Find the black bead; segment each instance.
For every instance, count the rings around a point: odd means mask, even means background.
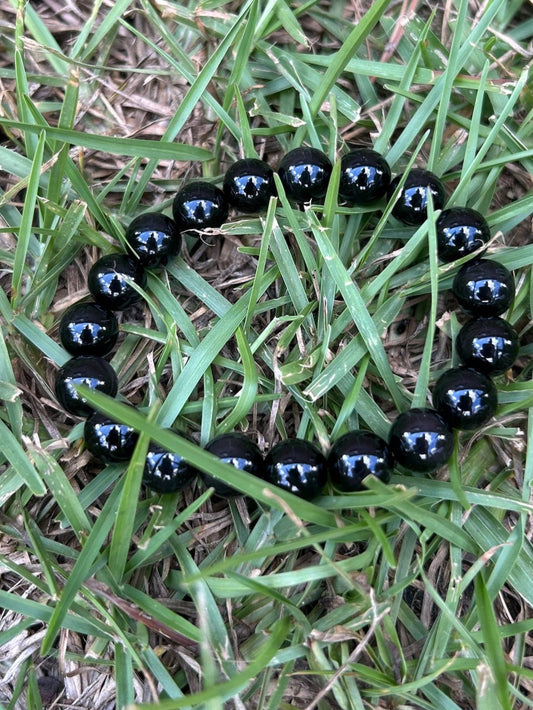
[[[351,205],[365,205],[381,198],[386,194],[391,180],[391,170],[385,158],[377,152],[370,149],[363,148],[354,150],[343,156],[341,163],[341,170],[339,188],[339,196]]]
[[[350,492],[364,489],[363,480],[371,474],[386,483],[390,480],[393,466],[393,459],[386,442],[377,435],[371,432],[359,430],[354,430],[343,435],[334,443],[327,457],[327,469],[332,484],[339,490]]]
[[[276,194],[273,171],[266,162],[254,158],[239,160],[232,164],[224,176],[223,191],[228,202],[237,209],[245,213],[262,211],[267,208],[271,196]]]
[[[327,191],[329,181],[332,170],[332,165],[326,154],[319,150],[311,147],[301,147],[289,151],[282,159],[279,165],[278,172],[285,191],[288,198],[300,203],[304,203],[324,197]]]
[[[490,238],[490,229],[483,215],[476,210],[466,207],[453,207],[442,211],[436,222],[436,230],[438,254],[441,261],[447,263],[468,255],[483,247]]]
[[[432,195],[434,210],[442,208],[446,198],[444,186],[439,178],[431,172],[423,169],[414,168],[409,173],[402,189],[392,210],[392,214],[401,222],[408,225],[421,225],[427,218],[427,205],[429,191]],[[388,189],[388,197],[391,198],[400,181],[402,176],[398,175],[391,182]]]
[[[513,302],[515,291],[515,285],[513,275],[505,266],[498,262],[486,259],[478,259],[466,263],[460,268],[455,277],[452,289],[454,294],[462,308],[469,313],[478,316],[498,316],[507,310]]]
[[[519,349],[519,336],[511,324],[499,317],[473,318],[465,324],[458,333],[456,340],[457,353],[464,364],[488,375],[497,375],[506,372],[515,362]]]
[[[191,230],[203,230],[209,228],[219,228],[228,218],[228,204],[223,192],[217,187],[208,182],[202,181],[196,181],[186,184],[176,195],[173,202],[173,216],[180,232]]]
[[[146,273],[140,261],[125,254],[114,253],[103,256],[94,263],[89,272],[88,279],[88,288],[96,302],[103,307],[113,311],[125,309],[142,298],[132,285],[132,282],[144,290],[146,283]]]
[[[265,480],[304,499],[309,500],[313,499],[322,491],[327,479],[325,463],[325,458],[318,448],[308,441],[297,439],[291,439],[282,441],[275,445],[265,457]]]
[[[117,422],[100,412],[94,412],[86,421],[84,427],[84,439],[87,450],[102,461],[106,463],[129,461],[133,453],[138,437],[137,432],[131,427]]]
[[[116,373],[110,364],[104,358],[89,356],[90,357],[79,356],[71,359],[64,364],[56,374],[55,383],[55,392],[58,402],[68,413],[81,417],[90,415],[93,411],[86,399],[76,392],[75,386],[84,385],[94,390],[98,390],[112,397],[116,396],[118,389],[118,381]]]
[[[244,435],[237,432],[220,435],[214,438],[206,445],[205,449],[216,456],[224,462],[232,465],[236,468],[262,478],[264,477],[264,460],[258,446]],[[231,497],[241,495],[241,493],[221,480],[211,476],[205,472],[201,472],[202,479],[207,487],[213,487],[216,494],[222,497]]]
[[[497,407],[497,391],[496,387],[490,378],[482,373],[470,368],[459,367],[446,370],[437,381],[433,390],[433,405],[438,412],[451,428],[463,430],[472,430],[480,428],[492,418]]]
[[[156,212],[148,212],[140,215],[132,220],[125,233],[126,240],[132,250],[137,256],[143,266],[150,268],[167,265],[168,261],[179,253],[181,246],[181,237],[174,221],[162,213]]]
[[[392,425],[390,431],[389,446],[395,461],[404,467],[413,471],[429,473],[434,471],[445,464],[449,459],[453,451],[453,433],[442,417],[435,410],[426,408],[413,408],[399,415]]]
[[[180,491],[192,482],[198,471],[181,456],[175,452],[171,452],[155,444],[150,444],[147,454],[143,474],[143,484],[153,490],[159,493],[174,493]]]
[[[103,356],[110,352],[116,344],[119,332],[117,319],[113,313],[93,302],[79,302],[68,308],[61,317],[59,328],[59,338],[64,348],[71,354],[75,356]]]

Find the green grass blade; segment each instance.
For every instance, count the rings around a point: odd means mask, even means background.
[[[142,157],[154,160],[203,161],[212,159],[211,152],[203,148],[167,141],[155,141],[143,139],[123,138],[118,139],[114,137],[87,133],[61,127],[46,126],[45,132],[50,138],[67,144],[81,146],[88,149],[126,156]],[[42,126],[19,122],[0,117],[0,126],[16,128],[32,134],[40,134],[43,130]]]
[[[131,585],[124,585],[124,591],[126,598],[130,600],[140,608],[146,614],[160,621],[160,623],[167,626],[175,632],[182,635],[196,643],[200,643],[202,639],[202,635],[201,631],[198,627],[182,617],[159,601],[154,599],[149,595]]]
[[[61,627],[71,605],[85,580],[91,573],[92,566],[100,553],[103,544],[112,527],[115,520],[115,512],[121,491],[121,486],[117,485],[108,498],[91,530],[62,590],[60,598],[53,611],[47,631],[42,643],[41,652],[44,656],[49,652]]]
[[[381,16],[390,3],[390,0],[376,0],[365,14],[352,30],[339,51],[330,59],[328,68],[322,80],[320,88],[313,94],[309,107],[312,118],[317,115],[330,91],[350,60],[378,22]]]
[[[30,121],[31,117],[28,112],[25,100],[29,93],[29,87],[25,69],[23,49],[23,32],[21,15],[18,12],[15,27],[15,75],[16,79],[15,83],[19,116],[22,121]],[[24,133],[24,144],[27,157],[33,160],[35,156],[36,144],[36,139],[34,135],[30,133]]]
[[[201,643],[211,650],[225,654],[229,661],[233,656],[228,637],[227,629],[220,610],[208,585],[201,578],[194,582],[185,586],[199,613],[200,621]],[[186,577],[198,577],[199,569],[189,552],[179,539],[175,536],[170,539],[171,547],[179,563],[180,572]],[[209,619],[209,627],[205,623],[205,619]]]
[[[306,293],[302,283],[301,273],[299,273],[282,231],[278,225],[274,223],[271,236],[270,245],[270,249],[273,255],[294,307],[297,312],[303,312],[308,308],[309,304]]]
[[[447,59],[446,74],[445,72],[440,102],[438,107],[430,153],[428,161],[428,169],[434,172],[437,161],[438,153],[441,149],[443,142],[444,133],[448,120],[448,113],[451,93],[453,89],[454,81],[457,74],[460,73],[462,66],[459,62],[459,51],[461,46],[462,36],[460,29],[453,32],[452,36],[451,47]],[[469,7],[468,0],[459,0],[456,18],[455,19],[457,29],[464,27],[467,14]]]
[[[45,548],[42,538],[42,533],[34,521],[29,518],[28,512],[24,509],[23,516],[26,532],[31,543],[33,553],[37,556],[41,565],[48,587],[48,592],[53,600],[57,600],[58,596],[58,587],[53,570],[53,564],[48,553]]]
[[[243,327],[244,333],[248,336],[261,291],[261,285],[269,252],[270,240],[275,219],[276,200],[273,196],[270,201],[266,217],[264,221],[259,254],[252,284],[250,290],[250,298]]]
[[[85,61],[107,40],[109,35],[113,35],[116,30],[116,25],[123,14],[130,8],[131,0],[117,0],[111,7],[105,16],[99,18],[100,22],[94,30],[90,39],[83,49],[82,56]]]
[[[68,62],[61,59],[62,53],[54,37],[40,17],[37,9],[26,3],[20,3],[19,0],[9,0],[11,5],[17,10],[17,6],[23,6],[23,17],[24,25],[35,40],[44,49],[46,58],[58,76],[64,77],[68,75],[69,70],[69,66]]]
[[[22,286],[24,273],[27,263],[28,250],[35,218],[35,212],[44,152],[45,135],[39,127],[33,126],[40,134],[30,172],[19,231],[13,266],[12,289],[12,305],[15,310],[23,295],[23,290]]]
[[[176,112],[169,123],[163,137],[167,140],[172,141],[182,128],[192,113],[197,102],[210,93],[207,88],[224,57],[242,31],[254,0],[247,0],[240,9],[240,13],[226,34],[193,81],[186,95],[181,102]],[[134,204],[138,203],[143,193],[155,167],[155,161],[151,158],[138,181],[136,193],[131,197]]]
[[[135,517],[147,451],[149,443],[149,436],[141,433],[126,472],[119,502],[109,550],[109,567],[118,582],[122,579],[127,562],[134,530]]]
[[[133,673],[133,665],[131,656],[123,646],[121,641],[114,644],[115,675],[116,683],[116,693],[117,707],[127,707],[134,699],[134,690],[132,681]]]
[[[22,407],[21,392],[17,385],[9,353],[6,344],[5,337],[0,337],[0,381],[3,391],[0,395],[5,407],[9,422],[11,433],[18,442],[22,437],[23,411]],[[4,308],[0,307],[1,311],[5,310],[8,312],[3,314],[9,323],[11,310],[6,298],[4,302]]]
[[[43,482],[34,467],[30,459],[20,443],[16,439],[11,431],[1,419],[0,422],[0,438],[1,442],[0,449],[4,457],[10,464],[13,469],[26,484],[34,495],[41,496],[45,494],[46,490]]]
[[[79,94],[80,75],[78,70],[73,68],[70,73],[68,81],[65,90],[65,95],[60,114],[58,125],[63,128],[72,129],[75,121],[78,104]],[[58,158],[51,170],[47,198],[52,203],[60,203],[61,192],[64,187],[64,176],[66,164],[68,157],[69,146],[65,144],[59,148]],[[50,227],[53,223],[53,215],[47,212],[44,214],[44,226]]]
[[[496,140],[504,124],[512,114],[527,81],[529,75],[528,71],[524,70],[516,83],[516,85],[500,114],[495,120],[493,125],[488,135],[472,161],[462,173],[460,182],[455,191],[456,195],[460,195],[467,185],[478,168],[483,159]]]
[[[466,531],[478,544],[483,550],[491,550],[508,543],[509,533],[489,510],[475,507],[471,512],[465,527]],[[531,587],[530,580],[533,573],[533,547],[527,538],[522,538],[520,549],[517,555],[517,561],[509,572],[508,583],[526,600],[529,605],[533,605],[533,591]]]
[[[49,358],[53,362],[61,366],[70,359],[70,355],[58,344],[38,327],[35,323],[25,316],[18,315],[13,318],[12,325],[18,331],[41,352]]]
[[[384,381],[398,410],[402,411],[405,407],[404,398],[401,394],[389,364],[381,339],[380,335],[372,318],[368,311],[365,303],[361,297],[359,289],[348,273],[324,232],[318,223],[314,223],[313,233],[324,262],[345,302],[372,358],[380,375]]]
[[[240,394],[237,396],[237,400],[233,409],[218,426],[216,432],[218,434],[229,432],[236,428],[239,423],[246,418],[253,406],[257,395],[259,377],[255,362],[250,348],[241,328],[239,327],[236,331],[237,346],[240,354],[244,370],[243,381]]]
[[[481,74],[479,86],[470,123],[470,129],[468,133],[467,144],[465,150],[464,160],[462,170],[463,175],[473,161],[475,157],[479,139],[479,132],[482,120],[482,113],[484,100],[486,100],[485,92],[489,70],[489,62],[487,61],[484,66]],[[461,197],[461,192],[456,190],[454,193],[454,202]]]
[[[475,595],[481,626],[487,663],[480,671],[478,694],[479,707],[486,707],[485,703],[491,703],[502,710],[511,710],[512,706],[507,680],[507,672],[505,659],[494,611],[481,573],[476,576],[475,585]],[[498,700],[497,704],[489,698],[495,693]]]
[[[436,81],[432,89],[416,111],[400,135],[396,137],[394,144],[386,157],[393,166],[403,154],[407,152],[410,146],[419,134],[420,127],[425,126],[433,112],[440,102],[443,85],[446,79],[446,75],[444,72]],[[505,0],[494,0],[486,9],[484,14],[473,28],[468,37],[459,50],[457,64],[463,68],[497,13],[502,6]]]
[[[433,346],[435,334],[437,313],[438,283],[437,239],[436,235],[435,219],[431,194],[429,194],[428,207],[428,217],[427,221],[428,227],[429,269],[429,273],[431,292],[431,303],[428,318],[427,331],[423,354],[421,361],[412,404],[413,407],[423,407],[427,406],[427,400],[432,359]]]
[[[226,343],[234,334],[238,327],[242,322],[247,312],[250,295],[250,292],[241,297],[212,328],[195,350],[193,355],[186,364],[173,386],[161,408],[158,419],[162,426],[170,426],[180,412],[198,383],[207,366],[211,364]],[[265,277],[261,286],[261,292],[266,289],[269,282]]]
[[[218,697],[224,700],[228,700],[241,690],[266,667],[281,646],[289,631],[289,619],[282,619],[275,623],[270,634],[266,635],[266,639],[257,655],[248,665],[245,669],[239,672],[233,677],[206,690],[178,699],[163,700],[154,704],[134,705],[124,710],[176,710],[202,704],[214,698]]]

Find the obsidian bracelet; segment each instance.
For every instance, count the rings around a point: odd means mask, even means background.
[[[218,436],[205,447],[220,459],[308,500],[320,494],[328,479],[338,491],[359,491],[368,474],[388,482],[395,464],[414,472],[430,473],[447,463],[453,451],[453,429],[473,431],[487,424],[497,408],[497,390],[490,376],[508,371],[518,354],[518,337],[511,325],[500,317],[513,304],[515,284],[511,273],[500,263],[477,256],[491,237],[488,225],[481,213],[466,207],[444,209],[445,189],[439,178],[431,172],[416,168],[391,180],[391,170],[382,155],[370,149],[355,149],[342,158],[338,198],[351,206],[372,204],[384,197],[392,198],[402,184],[391,212],[406,225],[421,225],[427,218],[428,193],[440,214],[436,223],[438,257],[445,263],[475,255],[457,271],[452,290],[460,306],[472,317],[459,332],[455,348],[464,365],[444,371],[433,389],[433,408],[413,408],[400,414],[392,424],[388,443],[370,431],[351,430],[335,441],[326,457],[313,443],[296,438],[278,442],[264,458],[256,444],[239,432]],[[91,409],[75,388],[80,383],[114,397],[118,390],[116,373],[103,357],[112,351],[118,336],[118,323],[113,311],[122,310],[137,302],[146,283],[145,268],[163,267],[181,251],[182,235],[197,236],[207,229],[220,227],[227,219],[230,207],[247,214],[264,210],[276,192],[273,170],[262,160],[244,158],[231,165],[224,177],[222,190],[203,180],[188,183],[175,195],[172,219],[157,211],[135,217],[124,233],[130,254],[112,254],[101,257],[90,270],[88,284],[94,303],[78,302],[62,315],[58,333],[63,347],[74,356],[57,373],[55,385],[57,400],[70,415],[86,417],[83,436],[88,450],[104,462],[128,461],[138,439],[135,430]],[[333,165],[325,154],[313,148],[296,148],[283,157],[277,170],[287,197],[298,205],[320,200],[326,193]],[[151,444],[146,460],[143,483],[159,493],[179,491],[198,473],[221,497],[239,494],[223,482],[197,470],[178,455]]]

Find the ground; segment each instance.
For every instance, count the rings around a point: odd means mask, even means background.
[[[526,446],[532,423],[532,95],[527,73],[532,61],[533,18],[528,3],[454,0],[429,5],[419,2],[174,2],[12,3],[0,11],[0,265],[1,297],[0,394],[6,407],[0,414],[0,709],[42,708],[289,708],[482,708],[532,708],[531,482],[533,457]],[[82,421],[63,412],[52,391],[57,368],[70,357],[58,344],[58,320],[66,307],[88,296],[87,273],[99,255],[124,247],[124,228],[137,214],[152,208],[170,214],[174,195],[189,179],[201,177],[218,183],[234,159],[255,154],[276,167],[284,152],[303,144],[319,147],[337,161],[350,147],[374,146],[400,174],[411,160],[443,177],[449,204],[468,204],[487,215],[492,232],[487,254],[514,271],[517,297],[508,317],[520,336],[521,350],[514,367],[496,380],[500,396],[496,416],[481,431],[458,434],[451,463],[427,478],[398,468],[388,487],[378,481],[359,493],[343,494],[329,487],[313,502],[298,500],[249,477],[233,481],[245,495],[226,501],[207,491],[199,479],[179,494],[159,496],[140,486],[147,438],[174,446],[214,475],[230,475],[199,448],[217,433],[241,430],[267,453],[278,440],[296,436],[315,442],[325,453],[340,434],[355,428],[373,429],[384,438],[399,409],[431,405],[431,389],[440,373],[456,361],[454,338],[465,319],[449,289],[459,264],[443,265],[434,257],[434,219],[418,230],[395,222],[385,200],[367,210],[338,203],[333,188],[322,204],[299,209],[282,199],[264,215],[233,214],[223,228],[186,241],[179,259],[150,276],[144,301],[120,316],[121,338],[111,361],[119,376],[120,400],[95,403],[110,414],[124,417],[147,433],[129,465],[103,465],[84,448]],[[192,438],[173,438],[168,428]]]

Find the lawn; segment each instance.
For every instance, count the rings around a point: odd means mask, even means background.
[[[0,399],[0,710],[55,708],[105,710],[239,710],[336,709],[519,710],[533,707],[533,586],[532,503],[533,455],[526,444],[533,434],[532,315],[533,111],[533,12],[523,0],[261,1],[96,0],[92,3],[10,0],[0,11]],[[453,433],[453,452],[447,464],[425,474],[397,464],[389,483],[369,476],[362,491],[344,492],[329,483],[310,501],[219,461],[203,448],[215,435],[241,431],[266,454],[281,440],[300,437],[326,454],[341,434],[362,428],[386,439],[399,413],[430,406],[438,377],[459,362],[455,339],[467,319],[450,288],[467,256],[447,262],[438,259],[436,225],[443,206],[429,201],[427,219],[411,227],[392,215],[396,195],[356,207],[339,198],[340,160],[351,148],[373,148],[386,158],[394,177],[417,166],[431,171],[445,184],[446,208],[469,206],[486,217],[492,236],[478,252],[513,272],[516,298],[504,316],[517,332],[521,348],[513,365],[494,378],[498,393],[497,411],[481,428]],[[84,445],[84,419],[65,412],[53,392],[56,373],[71,357],[58,340],[59,321],[66,308],[88,297],[88,270],[101,255],[126,250],[126,227],[148,209],[171,215],[175,193],[196,177],[221,187],[227,168],[239,158],[259,157],[276,169],[285,153],[303,145],[323,150],[334,166],[325,197],[298,206],[276,174],[276,193],[264,211],[246,214],[233,210],[222,226],[184,237],[181,253],[163,268],[150,269],[139,302],[118,314],[120,337],[108,359],[118,375],[119,396],[85,392],[90,405],[141,433],[128,462],[103,464]],[[202,471],[227,481],[242,495],[219,497],[197,477],[180,492],[160,494],[141,483],[149,441],[173,451]]]

